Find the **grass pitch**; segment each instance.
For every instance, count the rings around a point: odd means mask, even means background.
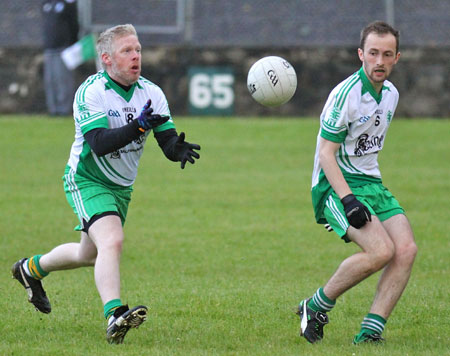
[[[409,285],[389,320],[385,332],[386,344],[378,348],[371,345],[352,346],[351,341],[371,303],[379,272],[342,296],[331,314],[323,342],[312,346],[298,336],[299,321],[293,310],[299,302],[325,283],[343,259],[357,250],[354,245],[342,243],[336,236],[315,224],[310,199],[310,182],[318,121],[310,119],[255,119],[175,118],[178,131],[186,131],[188,141],[202,144],[201,160],[181,171],[179,164],[168,161],[151,137],[142,159],[125,229],[126,238],[122,260],[122,300],[132,305],[145,304],[150,307],[149,319],[139,330],[131,330],[123,345],[108,345],[104,339],[106,327],[91,268],[53,273],[43,281],[54,311],[48,315],[37,313],[27,301],[24,289],[10,277],[9,267],[19,258],[46,252],[57,244],[79,240],[79,235],[73,231],[76,219],[65,199],[61,179],[74,135],[72,119],[0,116],[1,171],[0,176],[0,217],[2,253],[0,257],[0,334],[0,355],[377,355],[449,355],[449,250],[449,174],[450,122],[446,120],[393,120],[380,161],[383,180],[405,208],[414,230],[419,251]]]

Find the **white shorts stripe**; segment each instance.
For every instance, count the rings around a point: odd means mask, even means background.
[[[70,191],[77,211],[77,213],[80,218],[80,222],[82,223],[81,218],[83,218],[88,221],[89,221],[89,217],[84,207],[81,195],[74,178],[75,172],[72,168],[69,172],[70,173],[66,174],[66,181],[68,185]]]
[[[336,220],[345,232],[347,230],[349,226],[346,219],[339,210],[336,205],[336,204],[332,198],[331,194],[327,200],[325,205],[329,208],[333,215]]]

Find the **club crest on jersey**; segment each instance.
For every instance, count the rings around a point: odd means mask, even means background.
[[[392,112],[390,111],[389,110],[387,116],[387,120],[390,124],[392,117]]]
[[[86,104],[82,103],[78,104],[78,111],[80,115],[88,114],[88,108]]]
[[[325,121],[331,126],[335,126],[336,124],[336,123],[340,117],[341,113],[341,110],[337,107],[335,106],[331,112],[327,120]]]
[[[111,108],[108,112],[108,116],[112,117],[116,117],[116,118],[120,117],[120,113],[116,110],[112,110]]]
[[[358,138],[356,142],[354,153],[355,155],[359,157],[361,156],[370,150],[375,147],[379,149],[379,151],[382,147],[382,144],[384,139],[384,135],[378,136],[373,136],[369,138],[369,134],[363,134],[358,137]]]

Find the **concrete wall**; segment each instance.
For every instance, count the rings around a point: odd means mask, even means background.
[[[234,114],[244,116],[258,115],[309,116],[318,116],[331,89],[337,84],[359,68],[360,63],[356,53],[356,48],[348,49],[319,48],[281,49],[266,51],[259,49],[217,48],[189,48],[160,47],[143,50],[143,75],[161,87],[166,94],[173,115],[188,115],[188,78],[187,73],[190,66],[232,66],[235,76],[234,90],[235,94]],[[402,56],[391,78],[401,94],[396,117],[450,117],[450,49],[411,49],[402,49]],[[36,49],[10,49],[2,48],[0,52],[0,113],[45,113],[45,96],[42,81],[42,52]],[[246,80],[248,69],[258,59],[267,55],[278,55],[288,60],[296,70],[299,81],[297,92],[289,103],[274,109],[265,108],[255,103],[247,91]],[[95,71],[95,63],[87,63],[76,69],[77,82],[81,83],[87,76]]]

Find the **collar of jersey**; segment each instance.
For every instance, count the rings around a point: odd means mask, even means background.
[[[363,67],[361,67],[359,71],[359,75],[361,79],[362,83],[362,95],[363,95],[368,92],[370,93],[370,94],[378,104],[381,102],[382,98],[382,94],[383,90],[389,90],[389,88],[388,87],[383,85],[382,89],[379,94],[377,92],[367,77],[364,71]]]
[[[105,70],[103,74],[107,81],[105,84],[105,88],[106,90],[111,89],[113,90],[128,102],[130,101],[133,95],[135,88],[138,87],[139,89],[143,89],[142,88],[138,82],[135,82],[128,91],[126,91],[114,82],[109,76]]]

